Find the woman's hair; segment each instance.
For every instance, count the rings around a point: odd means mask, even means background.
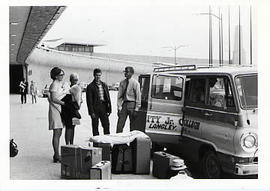
[[[79,79],[79,75],[76,73],[72,73],[70,76],[70,81],[74,79]]]
[[[55,67],[51,69],[50,74],[51,79],[55,80],[58,75],[62,73],[64,74],[64,71],[58,67]]]

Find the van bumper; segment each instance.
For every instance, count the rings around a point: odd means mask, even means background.
[[[258,174],[258,163],[256,163],[242,164],[236,163],[235,166],[235,173],[233,174],[240,175],[254,175]]]

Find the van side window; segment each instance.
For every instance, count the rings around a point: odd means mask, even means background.
[[[218,78],[214,77],[210,77],[208,82],[209,86],[209,97],[208,104],[215,107],[219,107],[223,108],[226,107],[225,96],[225,90],[224,79],[219,77]]]
[[[187,101],[186,99],[187,104],[198,105],[204,105],[205,103],[205,96],[206,98],[205,89],[206,79],[200,78],[194,78],[188,79],[187,77],[186,82],[186,95]]]
[[[152,92],[152,96],[153,98],[171,100],[180,100],[182,99],[183,87],[183,79],[180,77],[168,76],[158,75],[154,75],[153,79]]]
[[[219,109],[226,110],[229,108],[233,108],[235,107],[234,102],[231,86],[228,78],[226,77],[212,77],[208,78],[208,90],[209,94],[207,104],[208,105],[215,108]]]

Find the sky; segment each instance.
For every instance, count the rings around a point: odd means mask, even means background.
[[[231,38],[231,49],[233,51],[235,35],[235,27],[238,23],[238,4],[225,4],[220,5],[203,3],[199,4],[193,4],[181,3],[184,1],[149,1],[137,3],[129,3],[122,1],[115,1],[120,3],[99,3],[99,1],[93,0],[92,3],[85,6],[74,5],[68,6],[61,16],[44,38],[46,40],[57,38],[69,38],[102,43],[107,45],[95,48],[95,52],[128,54],[162,56],[167,56],[174,57],[174,47],[183,46],[177,50],[177,57],[202,58],[208,58],[208,52],[209,20],[207,15],[198,15],[201,13],[207,13],[211,4],[212,13],[218,16],[220,10],[222,14],[223,22],[223,28],[224,60],[228,60],[228,7],[230,6],[231,17],[230,22],[231,28],[230,32]],[[244,50],[249,58],[249,3],[241,4],[241,24],[243,28],[243,43]],[[216,60],[219,56],[218,43],[218,33],[219,19],[213,16],[213,55]]]

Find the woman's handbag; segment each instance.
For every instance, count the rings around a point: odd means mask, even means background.
[[[10,141],[10,157],[15,157],[18,153],[17,145],[13,140],[12,138]]]
[[[80,125],[80,119],[75,117],[73,118],[72,119],[72,125]]]

